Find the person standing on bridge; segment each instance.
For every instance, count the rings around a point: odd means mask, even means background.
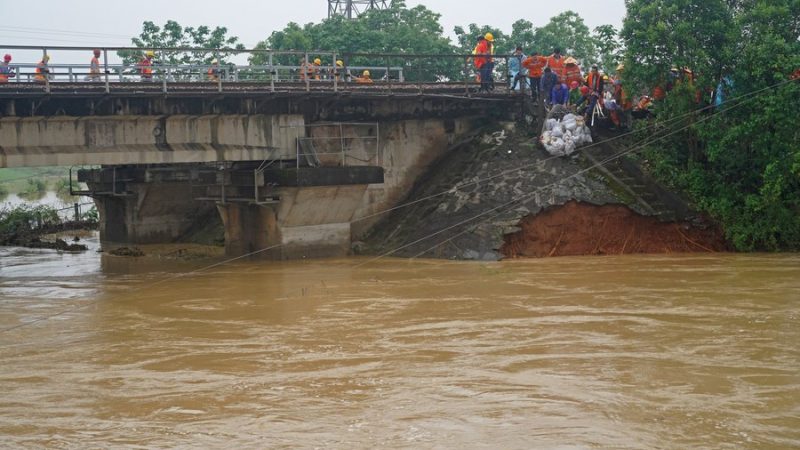
[[[564,74],[565,58],[561,55],[561,51],[559,48],[555,48],[553,53],[547,60],[547,65],[551,70],[558,78],[559,82],[564,82]]]
[[[51,56],[45,54],[36,67],[35,72],[34,80],[38,83],[44,83],[48,81],[50,76],[50,72],[48,64]]]
[[[489,92],[493,87],[493,83],[492,74],[493,70],[492,53],[494,39],[492,33],[487,33],[479,42],[475,49],[474,65],[479,70],[480,80],[480,87],[479,92]]]
[[[101,77],[100,64],[99,58],[102,50],[96,49],[93,52],[93,56],[90,62],[89,74],[87,78],[88,81],[100,81]]]
[[[211,60],[211,65],[208,70],[207,73],[208,80],[212,82],[219,82],[220,78],[220,72],[219,59],[215,58]]]
[[[151,50],[145,51],[145,58],[141,59],[138,65],[140,72],[141,77],[141,81],[146,82],[152,81],[153,77],[153,60],[155,53]]]
[[[587,82],[590,92],[589,106],[586,112],[586,124],[592,123],[590,121],[598,102],[602,102],[604,90],[604,77],[599,73],[599,69],[597,65],[593,65],[590,73],[587,78]]]
[[[526,69],[522,66],[522,62],[525,58],[521,46],[517,46],[514,52],[509,59],[508,67],[509,71],[508,78],[511,85],[511,89],[512,91],[516,90],[517,84],[520,83],[520,89],[524,91],[525,85],[527,81]]]
[[[8,83],[9,79],[15,77],[15,75],[9,65],[13,57],[9,54],[5,54],[3,60],[0,64],[0,84]]]
[[[528,72],[529,81],[533,100],[538,103],[540,96],[540,85],[543,74],[543,69],[547,63],[546,59],[537,52],[535,50],[529,57],[524,60],[522,64]]]
[[[551,93],[553,89],[559,82],[557,75],[556,75],[549,66],[544,69],[544,73],[541,79],[541,92],[546,104],[551,106]]]

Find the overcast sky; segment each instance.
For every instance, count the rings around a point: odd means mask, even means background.
[[[234,0],[212,1],[193,0],[131,1],[97,0],[37,0],[35,10],[16,0],[0,0],[0,10],[4,25],[0,30],[0,52],[3,45],[122,46],[130,45],[130,37],[140,34],[142,21],[150,20],[160,25],[171,19],[185,26],[225,26],[249,48],[292,21],[299,23],[318,22],[327,16],[327,0],[280,1],[270,0]],[[546,24],[549,18],[566,10],[577,11],[591,29],[602,24],[611,24],[619,28],[625,13],[624,0],[589,1],[585,0],[535,1],[511,0],[406,0],[409,6],[423,4],[442,15],[441,22],[447,35],[452,36],[453,27],[473,23],[494,25],[507,32],[511,32],[511,24],[522,17],[538,26]]]

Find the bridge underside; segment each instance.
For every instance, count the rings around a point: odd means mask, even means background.
[[[216,215],[224,224],[227,254],[236,256],[274,247],[258,255],[277,258],[347,255],[352,245],[380,219],[373,214],[391,208],[404,199],[417,179],[453,146],[478,133],[487,124],[512,117],[521,112],[522,98],[473,98],[443,94],[416,93],[382,94],[359,92],[244,93],[147,95],[139,93],[77,96],[54,92],[49,95],[34,94],[12,97],[0,96],[0,167],[101,165],[79,175],[88,185],[101,213],[101,240],[121,244],[162,243],[180,241],[194,225]],[[309,158],[303,154],[307,138],[341,145],[341,156],[328,148],[326,156]],[[375,153],[367,153],[365,142],[374,142]]]

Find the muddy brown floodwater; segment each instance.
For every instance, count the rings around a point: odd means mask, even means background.
[[[198,267],[198,262],[163,261],[153,258],[120,259],[91,252],[75,255],[7,248],[0,250],[0,326],[3,330],[63,311],[59,316],[0,333],[0,445],[4,448],[548,448],[798,448],[800,444],[800,255],[705,255],[582,257],[486,263],[386,260],[361,265],[366,259],[285,263],[242,262],[163,282],[158,281]]]

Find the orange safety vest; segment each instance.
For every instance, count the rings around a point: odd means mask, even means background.
[[[36,75],[34,77],[35,81],[40,82],[45,82],[46,80],[47,74],[49,74],[49,70],[47,67],[47,63],[41,60],[37,65],[35,72]]]
[[[152,78],[153,71],[152,68],[153,63],[150,59],[144,58],[139,63],[141,75],[144,78]]]
[[[547,58],[547,64],[551,69],[551,71],[557,75],[559,79],[559,82],[564,82],[564,62],[565,58],[562,54],[560,58],[556,58],[554,54]]]
[[[490,61],[490,57],[484,55],[490,55],[491,50],[487,41],[483,40],[478,43],[473,52],[476,56],[473,60],[474,65],[476,69],[481,69],[484,65]]]
[[[664,90],[661,86],[656,86],[653,91],[653,99],[658,100],[658,101],[663,100],[666,96],[666,94]]]
[[[219,81],[219,68],[213,66],[208,69],[207,74],[209,80],[212,81]]]
[[[603,78],[599,73],[595,74],[596,73],[590,73],[587,77],[587,83],[592,93],[598,92],[601,96],[603,93],[601,88]]]
[[[566,65],[564,69],[565,83],[569,86],[573,80],[580,84],[584,81],[582,76],[580,67],[578,65],[570,64],[571,65]]]
[[[528,76],[531,78],[541,78],[543,74],[543,70],[547,62],[547,58],[540,56],[530,56],[524,60],[522,64],[528,71]]]

